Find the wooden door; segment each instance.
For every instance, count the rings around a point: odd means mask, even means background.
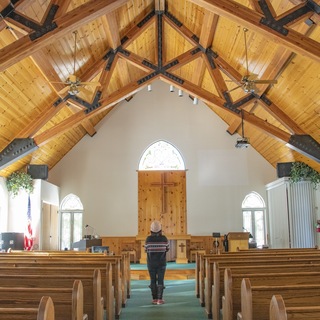
[[[174,235],[185,235],[187,232],[186,197],[186,171],[178,170],[180,171],[138,171],[138,234],[141,236],[146,235],[150,233],[150,225],[153,220],[159,220],[162,224],[162,229],[167,236]]]
[[[44,250],[58,250],[59,246],[58,239],[58,207],[47,203],[43,203],[42,211],[41,234],[41,249]]]

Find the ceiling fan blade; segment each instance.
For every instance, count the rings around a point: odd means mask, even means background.
[[[240,85],[227,91],[227,93],[229,93],[237,89],[242,87],[244,85]]]
[[[262,80],[256,79],[258,80],[253,80],[251,81],[257,84],[276,84],[277,82],[277,80],[264,80],[260,79]]]
[[[58,92],[59,95],[62,95],[68,92],[69,88],[69,86],[66,86],[66,87]]]
[[[246,75],[247,80],[251,81],[257,79],[258,75],[259,74],[251,74],[247,76]]]

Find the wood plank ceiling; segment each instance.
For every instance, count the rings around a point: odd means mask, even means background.
[[[226,122],[226,130],[231,134],[242,133],[241,116],[244,120],[245,134],[250,140],[250,145],[275,167],[278,162],[303,161],[320,172],[320,0],[116,0],[22,0],[18,1],[0,0],[0,175],[5,177],[14,171],[23,169],[29,164],[47,164],[50,170],[86,135],[94,136],[96,124],[123,100],[129,103],[136,93],[157,79],[167,82],[201,100]],[[247,28],[248,71],[259,79],[277,79],[277,84],[257,84],[259,90],[252,93],[237,87],[246,73],[246,55],[243,28]],[[83,82],[99,82],[101,86],[85,85],[76,96],[69,94],[64,83],[73,73]]]

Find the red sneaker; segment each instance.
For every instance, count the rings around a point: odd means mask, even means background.
[[[152,304],[157,305],[158,304],[158,300],[157,299],[153,299],[152,302]]]
[[[165,303],[165,301],[161,299],[160,299],[158,300],[157,301],[157,305],[161,305]]]

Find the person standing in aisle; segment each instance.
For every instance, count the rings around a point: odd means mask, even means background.
[[[164,284],[164,279],[166,268],[166,253],[169,249],[169,244],[168,240],[165,235],[162,234],[162,227],[160,222],[155,220],[151,224],[150,230],[151,234],[147,237],[145,245],[145,249],[147,254],[147,264],[150,277],[150,287],[153,300],[152,301],[153,304],[161,305],[164,304],[163,296]]]

